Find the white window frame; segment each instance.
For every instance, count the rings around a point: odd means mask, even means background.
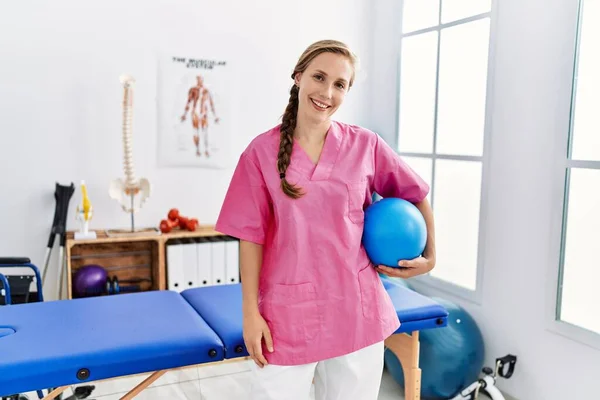
[[[497,0],[492,0],[491,11],[475,15],[447,23],[442,23],[426,28],[404,33],[400,29],[400,37],[397,55],[397,65],[396,74],[398,81],[396,96],[396,110],[400,109],[401,64],[402,44],[404,38],[438,30],[435,105],[433,141],[433,149],[431,153],[424,153],[404,152],[399,149],[400,112],[396,111],[395,132],[393,140],[394,149],[402,157],[424,158],[432,161],[432,168],[430,200],[435,214],[435,163],[437,159],[472,161],[480,162],[482,169],[477,257],[475,290],[471,290],[428,274],[423,275],[412,278],[410,284],[417,290],[427,294],[430,288],[442,291],[479,305],[482,303],[482,293],[486,242],[485,223],[487,219],[488,206],[489,158],[491,142],[491,115],[493,94],[495,41]],[[436,154],[437,120],[438,97],[439,91],[439,76],[441,41],[441,29],[483,19],[490,18],[490,33],[488,51],[488,59],[485,116],[484,128],[483,151],[481,156],[473,156]],[[440,0],[438,21],[441,21],[442,5]],[[403,20],[403,6],[399,20]],[[438,258],[437,265],[444,262]]]
[[[552,217],[552,232],[556,233],[551,240],[551,247],[554,251],[551,259],[557,261],[548,265],[548,275],[547,288],[545,324],[548,331],[591,347],[600,350],[600,334],[566,321],[561,320],[559,314],[561,305],[561,295],[560,290],[564,268],[564,262],[566,234],[566,224],[568,208],[568,201],[570,178],[570,170],[574,168],[591,168],[600,170],[600,161],[573,160],[571,156],[574,120],[573,119],[576,96],[576,78],[579,62],[580,29],[583,16],[583,0],[579,0],[578,5],[576,27],[573,40],[573,66],[570,76],[570,95],[565,101],[565,108],[569,111],[565,113],[566,121],[564,125],[567,129],[561,136],[561,141],[558,147],[557,160],[555,168],[557,178],[554,187],[554,199]]]

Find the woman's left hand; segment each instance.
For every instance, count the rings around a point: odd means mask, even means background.
[[[431,271],[435,264],[434,260],[421,256],[411,260],[402,260],[398,263],[399,267],[389,267],[381,265],[376,266],[376,270],[388,276],[407,279],[415,276],[425,274]]]

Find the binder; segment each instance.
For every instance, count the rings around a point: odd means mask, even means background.
[[[168,241],[166,248],[167,276],[168,289],[179,292],[186,288],[184,284],[185,280],[183,266],[183,248],[179,240]]]
[[[239,252],[239,240],[232,238],[230,238],[225,241],[225,261],[226,279],[227,283],[231,284],[235,283],[239,283],[240,279]]]
[[[212,261],[211,265],[212,273],[212,285],[220,285],[226,283],[225,256],[225,243],[222,238],[214,238],[211,244],[212,250]]]
[[[198,286],[209,286],[213,284],[212,277],[212,243],[204,238],[200,238],[196,243],[196,258],[197,278]]]
[[[167,277],[168,289],[180,292],[189,288],[215,285],[240,283],[239,260],[239,243],[237,239],[226,236],[214,237],[185,238],[169,240],[166,245]]]
[[[198,260],[197,256],[196,243],[194,238],[187,239],[183,239],[181,244],[182,250],[182,258],[183,280],[181,287],[188,289],[191,288],[198,287],[198,269],[197,264]]]

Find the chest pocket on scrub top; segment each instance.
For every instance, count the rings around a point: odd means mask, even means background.
[[[351,221],[357,224],[362,224],[364,221],[364,215],[363,206],[365,202],[367,190],[368,181],[366,178],[356,182],[352,182],[346,184],[348,195],[348,216]]]

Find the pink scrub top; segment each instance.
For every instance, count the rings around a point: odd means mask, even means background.
[[[364,209],[371,204],[373,191],[384,197],[399,197],[415,203],[424,200],[430,188],[376,133],[357,126],[331,121],[320,159],[315,165],[301,147],[295,144],[286,174],[288,181],[302,187],[306,195],[297,200],[287,197],[281,190],[277,163],[280,135],[279,125],[254,138],[240,157],[225,198],[215,229],[221,233],[263,245],[263,260],[259,281],[259,311],[270,327],[274,346],[272,354],[263,345],[263,353],[270,364],[295,365],[313,362],[346,354],[383,340],[392,334],[400,325],[395,309],[361,243],[364,221]]]

